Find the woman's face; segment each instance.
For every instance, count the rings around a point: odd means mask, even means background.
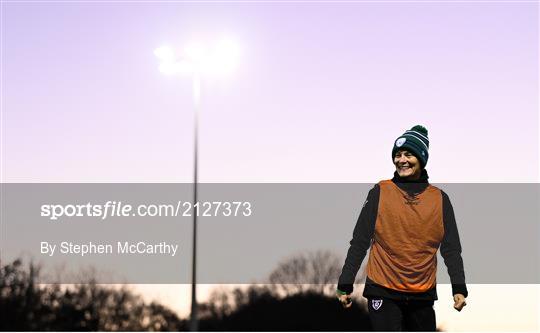
[[[397,172],[400,177],[405,177],[413,179],[419,178],[421,171],[421,166],[419,161],[413,154],[406,150],[398,150],[394,156],[394,163],[396,167]]]

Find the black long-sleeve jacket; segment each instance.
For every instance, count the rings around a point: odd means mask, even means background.
[[[353,290],[353,282],[371,244],[375,229],[378,212],[380,189],[377,183],[369,192],[353,232],[353,236],[338,284],[338,290],[350,294]],[[463,263],[461,255],[461,246],[453,209],[448,195],[441,189],[443,201],[443,213],[444,237],[440,247],[440,251],[448,270],[452,285],[452,294],[463,294],[466,298],[468,294],[465,282]],[[378,285],[367,276],[363,297],[385,297],[395,299],[422,300],[437,300],[436,286],[426,292],[416,293],[403,292],[391,289]],[[411,181],[402,178],[395,172],[392,181],[399,187],[412,195],[420,193],[427,188],[429,176],[424,168],[419,180]]]

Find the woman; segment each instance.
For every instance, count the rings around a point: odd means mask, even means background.
[[[424,331],[436,331],[435,314],[432,306],[437,298],[436,286],[437,252],[439,246],[450,276],[454,298],[454,308],[459,311],[466,305],[465,299],[468,294],[465,281],[460,241],[452,206],[446,193],[434,186],[428,183],[428,175],[425,167],[429,156],[428,152],[429,144],[427,129],[418,124],[396,139],[391,153],[396,170],[392,179],[379,182],[370,190],[357,222],[338,284],[337,293],[338,298],[345,307],[350,307],[354,280],[369,247],[371,246],[367,267],[366,282],[363,296],[367,298],[370,318],[374,331],[399,331],[403,330]]]

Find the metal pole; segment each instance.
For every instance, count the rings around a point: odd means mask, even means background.
[[[192,274],[191,297],[191,308],[190,327],[190,331],[198,331],[198,324],[196,288],[196,278],[197,236],[197,219],[199,208],[197,202],[198,202],[197,198],[198,168],[198,116],[200,105],[200,77],[198,73],[194,73],[193,80],[193,92],[195,113],[194,116],[194,173],[193,196],[193,238],[192,261]]]

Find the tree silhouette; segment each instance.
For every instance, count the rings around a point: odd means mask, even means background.
[[[38,284],[39,268],[30,262],[28,271],[24,270],[19,259],[0,268],[0,312],[3,318],[0,322],[0,330],[21,331],[41,331],[46,330],[65,331],[147,331],[184,330],[187,322],[181,320],[169,309],[156,303],[147,304],[124,285],[120,289],[98,284],[94,281],[68,286],[58,284],[52,285]]]
[[[200,304],[200,329],[207,331],[340,331],[356,331],[371,330],[367,313],[360,302],[355,302],[351,309],[343,309],[335,297],[336,274],[340,271],[339,260],[329,252],[319,251],[290,258],[280,264],[269,276],[273,284],[259,285],[214,290],[207,302]],[[0,330],[19,331],[176,331],[188,330],[187,320],[180,319],[173,311],[156,302],[146,303],[126,286],[118,288],[96,283],[95,279],[73,285],[39,284],[40,268],[31,263],[25,268],[19,259],[1,267],[0,272]]]
[[[342,260],[331,251],[318,250],[318,251],[299,254],[291,257],[279,263],[275,270],[270,273],[269,280],[274,291],[280,295],[292,295],[298,293],[312,292],[330,296],[335,295],[337,281],[341,272],[342,264]],[[358,282],[364,276],[360,276],[357,279]]]
[[[330,251],[317,251],[293,256],[281,262],[269,275],[270,284],[260,285],[251,285],[246,288],[237,287],[232,290],[217,289],[212,292],[207,303],[201,305],[201,330],[216,331],[336,331],[344,330],[349,331],[360,331],[371,330],[369,318],[363,301],[356,301],[350,309],[343,309],[335,296],[336,284],[341,268],[341,260]]]

